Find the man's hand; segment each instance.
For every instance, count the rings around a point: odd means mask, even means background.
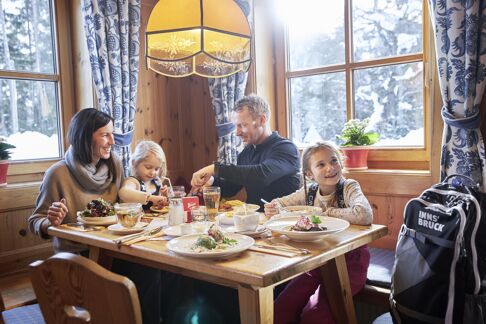
[[[65,217],[68,211],[68,209],[66,205],[66,200],[67,199],[63,198],[58,202],[53,202],[51,206],[49,208],[47,212],[47,217],[52,225],[55,226],[61,225],[63,220]]]
[[[211,185],[214,180],[213,176],[214,174],[214,166],[215,165],[211,164],[199,170],[194,173],[191,182],[191,192],[195,192],[199,190],[202,186],[208,185],[209,181]]]

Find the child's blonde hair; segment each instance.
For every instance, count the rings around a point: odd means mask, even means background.
[[[153,141],[147,140],[143,140],[138,142],[132,155],[130,161],[132,175],[136,175],[136,169],[139,163],[146,159],[150,155],[148,154],[152,154],[161,162],[159,176],[166,176],[167,171],[166,158],[164,152],[160,146],[160,145]]]
[[[332,152],[336,155],[341,168],[343,168],[343,162],[344,158],[341,152],[336,145],[331,142],[327,141],[320,141],[306,148],[302,156],[302,173],[304,189],[307,190],[307,186],[306,179],[308,172],[310,172],[310,157],[318,151],[323,150],[328,150]]]

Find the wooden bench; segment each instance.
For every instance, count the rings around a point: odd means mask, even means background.
[[[36,298],[30,279],[29,275],[27,271],[21,272],[2,277],[0,277],[0,311],[12,309],[18,307],[32,304],[36,303]]]

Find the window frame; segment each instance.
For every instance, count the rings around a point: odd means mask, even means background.
[[[70,31],[71,29],[69,16],[71,7],[70,6],[69,0],[49,0],[52,8],[52,25],[53,45],[56,58],[55,67],[55,74],[24,72],[0,70],[0,77],[9,79],[26,80],[53,81],[57,83],[56,89],[57,93],[57,104],[59,116],[58,122],[60,134],[61,157],[55,158],[9,161],[8,178],[8,184],[23,183],[37,181],[41,181],[44,173],[50,166],[61,159],[67,145],[67,128],[63,125],[68,125],[75,112],[75,107],[73,83],[73,66]]]
[[[274,50],[275,60],[276,89],[285,89],[276,93],[277,115],[276,113],[277,126],[281,134],[290,138],[290,87],[289,83],[290,78],[320,74],[324,72],[332,72],[343,71],[346,75],[346,114],[348,119],[353,115],[354,101],[352,89],[352,78],[353,70],[364,68],[384,66],[399,62],[402,63],[423,62],[423,94],[424,116],[424,147],[371,147],[368,159],[368,165],[370,169],[393,169],[430,170],[432,135],[432,107],[434,107],[434,97],[431,93],[431,88],[437,81],[431,62],[435,58],[434,47],[430,42],[435,40],[430,21],[427,2],[422,2],[422,21],[423,25],[422,54],[412,54],[380,59],[374,59],[357,62],[351,62],[352,48],[351,40],[352,26],[350,4],[352,0],[344,0],[345,24],[345,41],[348,45],[345,49],[345,64],[291,71],[287,71],[289,65],[288,60],[287,32],[283,22],[276,19],[274,36],[275,36]]]

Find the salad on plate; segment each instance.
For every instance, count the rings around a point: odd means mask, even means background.
[[[224,234],[217,226],[213,224],[209,229],[207,234],[200,235],[196,240],[191,248],[192,251],[199,253],[204,252],[217,251],[224,250],[230,247],[236,246],[239,242],[237,240],[228,238]]]
[[[109,202],[101,198],[98,198],[93,200],[87,204],[87,206],[84,210],[79,213],[79,216],[84,217],[104,217],[115,216],[115,211],[113,205]]]

